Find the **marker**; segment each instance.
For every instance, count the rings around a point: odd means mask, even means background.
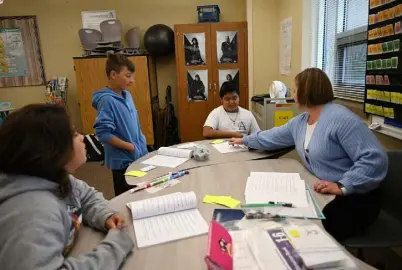
[[[176,179],[185,175],[189,174],[189,171],[181,171],[179,172],[170,174],[154,182],[149,183],[145,185],[142,187],[136,189],[132,189],[130,192],[132,193],[140,191],[154,186],[159,185],[163,183],[167,182],[170,180]]]
[[[282,207],[287,207],[291,208],[293,207],[292,203],[281,203],[270,201],[268,203],[264,203],[248,204],[241,204],[241,208],[246,208],[263,207],[271,207],[275,206]]]

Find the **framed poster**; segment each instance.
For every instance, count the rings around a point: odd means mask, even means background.
[[[219,90],[222,91],[237,91],[239,94],[239,69],[231,69],[229,70],[219,70]]]
[[[188,94],[188,101],[204,101],[208,99],[208,87],[207,89],[208,81],[208,70],[188,70],[187,72]]]
[[[238,61],[238,51],[237,36],[238,36],[236,31],[217,31],[217,48],[218,64],[237,63]]]
[[[13,87],[22,86],[45,85],[46,83],[41,50],[38,30],[36,16],[17,16],[13,17],[0,17],[0,87]]]
[[[0,77],[11,77],[28,76],[28,71],[26,57],[24,46],[22,41],[21,28],[0,28]]]
[[[187,66],[196,65],[204,65],[206,64],[205,41],[205,33],[185,33],[184,36],[185,59],[185,63]]]

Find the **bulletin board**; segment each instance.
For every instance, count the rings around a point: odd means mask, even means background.
[[[42,55],[38,30],[36,16],[25,16],[3,17],[0,16],[0,87],[9,87],[28,86],[43,85],[46,83]]]

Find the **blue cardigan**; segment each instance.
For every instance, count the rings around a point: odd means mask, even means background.
[[[307,148],[308,149],[304,150],[304,144],[307,122],[309,117],[309,113],[303,113],[292,119],[288,123],[283,126],[260,132],[244,137],[243,141],[245,145],[255,149],[273,150],[288,147],[295,145],[296,149],[306,168],[317,177],[322,180],[341,183],[345,188],[347,194],[360,193],[366,193],[378,187],[380,183],[386,176],[388,167],[388,160],[387,155],[383,148],[373,134],[359,117],[344,107],[333,103],[327,103],[321,113]]]

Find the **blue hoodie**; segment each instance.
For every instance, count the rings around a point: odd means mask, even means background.
[[[97,110],[97,118],[94,126],[96,134],[101,142],[105,144],[105,163],[106,167],[115,170],[125,169],[134,161],[148,153],[146,145],[146,141],[145,137],[142,133],[138,117],[138,113],[133,101],[131,94],[125,90],[122,91],[122,97],[109,88],[106,87],[93,94],[92,106]],[[132,152],[111,146],[106,143],[115,136],[120,139],[133,144],[136,151]]]

